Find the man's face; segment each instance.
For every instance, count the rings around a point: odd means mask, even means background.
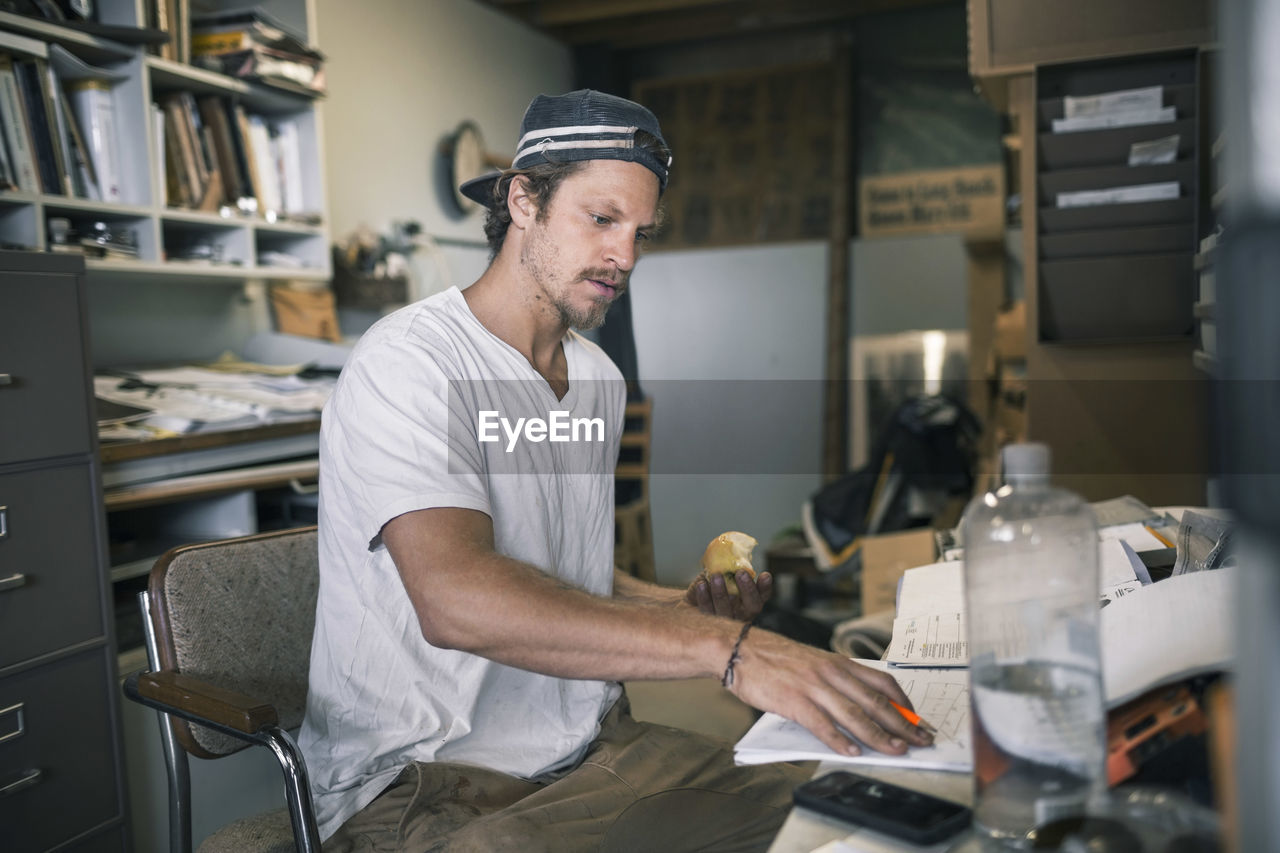
[[[593,329],[603,322],[610,304],[625,291],[642,245],[654,229],[658,199],[659,180],[650,170],[636,163],[595,159],[563,180],[548,205],[529,225],[521,249],[520,262],[537,286],[533,298],[555,310],[564,326],[580,329]]]

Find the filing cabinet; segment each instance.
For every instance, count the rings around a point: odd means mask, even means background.
[[[54,850],[127,851],[119,697],[106,570],[104,529],[87,340],[83,258],[26,252],[0,252],[0,820],[6,853]]]

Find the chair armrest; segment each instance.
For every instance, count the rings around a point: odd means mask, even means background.
[[[213,685],[196,678],[169,670],[137,673],[136,685],[139,695],[155,703],[183,712],[191,718],[199,718],[218,725],[251,735],[259,733],[266,727],[278,725],[278,714],[273,706],[240,693]]]

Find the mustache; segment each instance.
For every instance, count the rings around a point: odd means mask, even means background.
[[[589,269],[582,272],[579,277],[580,281],[593,280],[601,281],[614,287],[620,291],[625,289],[629,281],[630,273],[615,270],[599,269]]]

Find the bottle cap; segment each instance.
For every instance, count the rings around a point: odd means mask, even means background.
[[[1002,466],[1006,483],[1040,483],[1047,482],[1050,473],[1051,453],[1049,446],[1042,443],[1018,443],[1005,446],[1002,451]]]

